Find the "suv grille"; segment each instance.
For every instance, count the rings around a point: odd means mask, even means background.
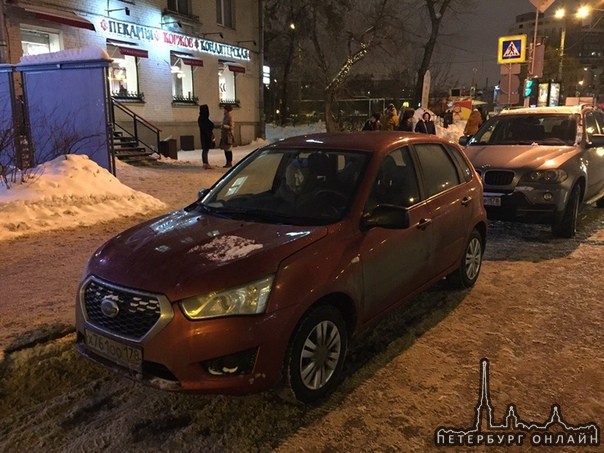
[[[140,293],[106,284],[95,280],[90,280],[85,286],[82,299],[85,310],[86,320],[91,324],[105,331],[130,340],[139,341],[154,327],[161,317],[161,305],[159,296]],[[111,317],[104,314],[101,308],[103,300],[109,300],[118,306],[117,316]]]
[[[514,172],[508,171],[490,170],[485,172],[484,176],[484,180],[485,184],[490,185],[510,185],[514,178]]]

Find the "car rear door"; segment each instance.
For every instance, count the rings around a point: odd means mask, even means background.
[[[420,168],[421,184],[429,213],[430,223],[426,228],[431,230],[432,234],[429,259],[432,276],[439,274],[459,262],[468,237],[472,214],[471,203],[482,203],[482,200],[476,200],[470,184],[466,183],[458,162],[445,145],[438,143],[422,143],[413,145],[414,154]]]
[[[585,199],[589,199],[603,192],[604,190],[604,148],[600,147],[588,147],[585,152],[586,159],[588,163],[587,165],[588,183],[586,188]],[[591,142],[591,135],[596,134],[604,134],[604,115],[598,111],[587,111],[585,115],[585,129],[586,133],[585,142]]]

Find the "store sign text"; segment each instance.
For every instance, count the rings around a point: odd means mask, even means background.
[[[171,32],[138,25],[134,25],[113,20],[108,20],[104,18],[99,23],[100,27],[104,32],[118,36],[122,38],[127,38],[166,44],[170,46],[179,47],[219,56],[248,61],[250,60],[250,53],[248,49],[208,40]]]

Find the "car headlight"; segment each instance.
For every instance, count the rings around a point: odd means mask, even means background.
[[[242,286],[226,290],[188,298],[180,301],[180,306],[185,315],[190,319],[197,320],[224,316],[258,314],[265,311],[267,302],[271,289],[274,278],[274,275],[252,282]]]
[[[527,174],[522,178],[523,182],[530,182],[551,183],[551,184],[563,182],[568,178],[568,174],[564,170],[560,169],[556,169],[552,170],[540,170],[531,172]]]

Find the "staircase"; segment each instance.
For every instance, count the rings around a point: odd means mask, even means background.
[[[121,160],[128,161],[149,159],[151,155],[159,152],[160,133],[160,129],[145,120],[123,104],[111,98],[112,148],[112,152],[115,157]]]

